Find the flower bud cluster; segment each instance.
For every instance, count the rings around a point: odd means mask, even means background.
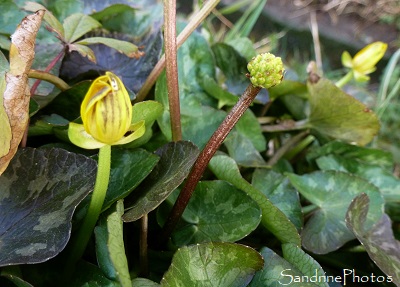
[[[250,80],[252,84],[256,87],[270,88],[278,84],[282,81],[283,77],[284,69],[282,61],[280,57],[277,57],[270,53],[264,53],[256,56],[248,63],[247,67],[250,73]]]

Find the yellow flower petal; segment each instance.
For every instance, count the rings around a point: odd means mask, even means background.
[[[68,130],[68,136],[71,142],[77,146],[86,149],[97,149],[102,147],[106,145],[107,144],[98,141],[94,139],[91,135],[86,132],[83,125],[70,122]]]

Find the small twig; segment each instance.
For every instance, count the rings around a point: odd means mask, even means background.
[[[310,19],[311,31],[313,40],[315,57],[320,76],[321,75],[323,74],[322,59],[320,41],[319,37],[318,24],[316,17],[316,12],[311,10],[310,15]]]
[[[274,132],[291,131],[304,129],[309,128],[308,121],[306,120],[299,121],[289,120],[284,120],[280,123],[275,125],[265,125],[261,126],[261,130],[264,132]]]
[[[161,232],[160,243],[166,242],[179,221],[183,212],[187,205],[196,186],[207,166],[212,157],[221,145],[229,133],[240,118],[250,105],[261,89],[250,84],[236,104],[212,136],[198,157],[190,173],[186,182],[177,199]]]
[[[178,78],[177,55],[176,30],[176,0],[164,0],[164,10],[165,26],[164,30],[165,46],[166,77],[170,112],[172,139],[174,141],[178,141],[182,139],[180,112],[179,87]]]

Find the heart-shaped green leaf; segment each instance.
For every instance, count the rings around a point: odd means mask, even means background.
[[[122,287],[131,287],[132,285],[130,277],[127,259],[125,255],[125,251],[123,233],[123,223],[121,217],[124,211],[123,201],[118,201],[115,206],[109,213],[109,214],[101,219],[99,225],[95,228],[96,244],[96,253],[99,266],[107,276],[107,277],[119,282]]]
[[[317,262],[299,248],[291,244],[283,244],[288,246],[284,250],[284,251],[288,257],[294,257],[293,264],[284,259],[267,247],[262,248],[260,252],[264,259],[264,267],[262,271],[257,272],[250,284],[248,286],[253,287],[257,287],[261,286],[266,287],[284,286],[303,287],[328,287],[329,285],[322,280],[319,280],[318,276],[324,276],[325,274]]]
[[[234,242],[243,238],[256,229],[261,219],[261,212],[256,202],[255,202],[242,191],[223,181],[205,181],[199,182],[187,206],[183,215],[184,223],[173,232],[172,238],[175,245],[179,246],[210,241]]]
[[[209,243],[199,244],[181,248],[175,253],[170,267],[164,276],[161,282],[161,286],[165,287],[170,286],[193,286],[198,287],[207,286],[230,287],[244,287],[250,282],[256,272],[262,268],[263,264],[263,259],[259,253],[249,247],[242,245],[230,243],[223,243],[211,242]]]
[[[351,96],[345,93],[333,83],[326,79],[320,78],[317,82],[313,83],[309,82],[308,84],[310,109],[309,122],[310,127],[325,135],[348,142],[363,145],[369,143],[378,132],[380,127],[378,117],[362,103]]]
[[[363,245],[371,258],[380,268],[384,272],[391,277],[393,283],[400,287],[400,242],[393,237],[392,224],[389,217],[385,214],[382,217],[372,228],[368,228],[368,223],[366,227],[369,206],[371,202],[369,197],[366,194],[362,193],[353,200],[349,207],[346,217],[346,222],[349,229],[355,234],[357,238]]]
[[[301,245],[300,237],[295,226],[280,209],[275,206],[264,194],[249,183],[241,176],[239,169],[235,161],[231,158],[225,155],[216,155],[210,160],[209,167],[216,176],[220,179],[227,181],[236,187],[246,192],[260,207],[262,211],[262,217],[261,224],[277,237],[282,243],[293,243],[299,246]]]
[[[0,216],[1,220],[0,229],[0,265],[6,265],[43,262],[57,255],[65,246],[70,236],[72,214],[79,203],[93,188],[96,171],[96,162],[82,155],[74,154],[61,149],[38,149],[26,148],[18,152],[5,172],[0,178]]]
[[[386,202],[400,202],[400,180],[393,175],[392,171],[381,167],[382,166],[357,161],[353,159],[347,159],[342,157],[338,155],[329,155],[321,157],[316,160],[319,168],[325,170],[335,170],[344,171],[359,176],[364,179],[378,187],[380,191],[384,197]]]
[[[363,192],[368,194],[372,199],[372,203],[368,216],[367,225],[370,226],[381,218],[383,211],[384,201],[377,187],[362,179],[344,172],[330,171],[317,171],[312,173],[303,175],[288,174],[289,179],[293,185],[304,197],[318,208],[307,222],[302,233],[303,246],[307,249],[317,254],[324,254],[333,251],[337,249],[347,242],[355,238],[352,232],[346,227],[345,220],[346,212],[353,198]]]
[[[252,184],[255,188],[259,190],[278,208],[285,214],[296,227],[299,231],[303,226],[303,215],[301,209],[300,201],[298,193],[290,184],[289,180],[283,175],[272,170],[264,169],[256,169],[254,173],[253,172]]]
[[[147,178],[136,188],[136,192],[131,193],[125,200],[126,209],[130,209],[123,215],[123,220],[126,222],[134,221],[153,210],[166,199],[171,192],[179,186],[186,177],[196,159],[199,152],[197,147],[189,142],[181,141],[166,144],[155,152],[160,158],[159,162]]]

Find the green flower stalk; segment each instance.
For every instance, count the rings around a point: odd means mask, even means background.
[[[99,148],[98,163],[98,167],[95,186],[86,216],[78,232],[77,236],[71,244],[72,249],[70,259],[67,265],[67,269],[72,267],[75,262],[82,256],[100,214],[104,201],[109,182],[111,159],[111,146],[114,145],[126,144],[142,136],[145,131],[145,126],[144,121],[132,123],[132,105],[128,93],[121,80],[114,74],[110,72],[106,72],[106,74],[97,78],[90,87],[81,105],[81,117],[83,125],[75,123],[70,123],[68,133],[69,138],[71,142],[80,147],[86,149],[94,149]]]
[[[362,49],[352,58],[348,51],[343,51],[341,59],[343,66],[349,68],[350,70],[345,76],[336,83],[337,87],[342,87],[353,78],[359,82],[367,82],[370,78],[368,75],[376,70],[376,64],[381,60],[385,53],[387,48],[387,44],[382,42],[377,41],[366,46]]]

